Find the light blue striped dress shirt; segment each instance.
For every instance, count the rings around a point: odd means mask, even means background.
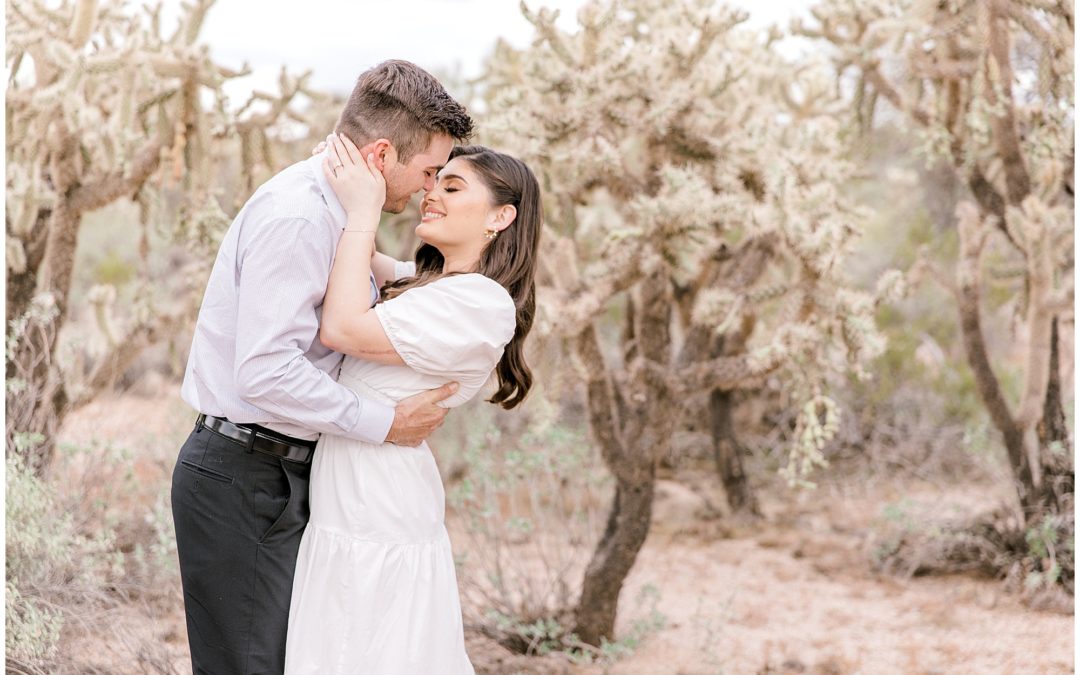
[[[378,444],[384,441],[395,416],[392,407],[359,396],[335,381],[343,356],[324,347],[318,338],[321,308],[336,247],[347,219],[344,210],[322,172],[322,156],[314,156],[282,171],[260,187],[239,212],[226,233],[212,271],[199,314],[181,393],[183,399],[197,411],[242,423],[256,423],[297,438],[315,439],[320,431]],[[372,304],[377,300],[378,290],[372,277]],[[413,273],[404,265],[399,265],[399,273]]]

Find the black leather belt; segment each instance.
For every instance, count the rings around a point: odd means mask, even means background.
[[[310,463],[316,442],[286,437],[279,437],[271,435],[256,425],[240,425],[223,418],[200,414],[197,419],[197,425],[203,426],[217,434],[245,445],[249,452],[254,450],[290,461],[305,464]]]

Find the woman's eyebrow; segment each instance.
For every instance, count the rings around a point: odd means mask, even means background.
[[[441,174],[437,177],[443,180],[457,179],[467,184],[469,182],[461,176],[456,174]]]

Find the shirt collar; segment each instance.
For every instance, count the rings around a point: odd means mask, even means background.
[[[313,156],[306,160],[313,171],[318,185],[330,210],[333,219],[336,225],[343,230],[346,225],[347,221],[347,215],[336,194],[324,175],[323,166],[323,161],[327,151]]]

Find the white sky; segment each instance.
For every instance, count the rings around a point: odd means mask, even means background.
[[[516,0],[257,0],[219,0],[210,10],[201,35],[219,63],[237,67],[246,60],[255,73],[229,89],[252,88],[273,90],[282,64],[293,74],[313,69],[313,87],[348,94],[357,75],[368,67],[390,58],[404,58],[432,71],[443,73],[459,70],[466,76],[479,75],[483,60],[499,36],[518,48],[529,45],[534,30],[522,15]],[[751,15],[747,25],[763,27],[776,22],[786,27],[789,17],[806,13],[813,0],[728,0],[728,4],[745,9]],[[534,10],[542,6],[561,10],[559,23],[568,30],[576,25],[576,12],[585,0],[529,0],[527,4]],[[179,0],[166,0],[167,8],[175,13]]]

